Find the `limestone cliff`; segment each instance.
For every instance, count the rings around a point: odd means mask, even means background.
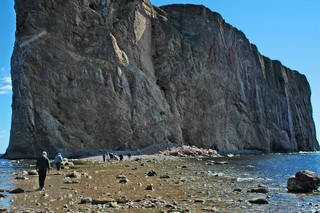
[[[15,8],[17,15],[16,41],[11,63],[12,67],[13,93],[13,110],[10,143],[6,153],[7,158],[34,157],[42,150],[47,150],[52,157],[59,150],[66,156],[77,156],[107,149],[115,150],[122,149],[134,150],[164,141],[226,151],[258,150],[268,152],[310,151],[319,149],[315,131],[310,100],[311,92],[306,77],[285,67],[278,61],[274,61],[261,55],[255,46],[250,43],[243,33],[225,22],[220,15],[202,6],[188,5],[172,5],[159,8],[152,6],[148,0],[81,0],[77,1],[55,0],[15,0]]]

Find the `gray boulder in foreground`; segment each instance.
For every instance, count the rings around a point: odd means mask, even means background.
[[[320,185],[320,177],[314,172],[306,170],[304,170],[296,173],[295,176],[290,177],[287,182],[287,186],[288,192],[296,192],[301,193],[308,192],[312,192],[312,191],[317,189]]]
[[[136,150],[166,141],[229,153],[247,150],[258,150],[262,152],[290,152],[318,150],[310,99],[311,93],[309,85],[305,76],[282,65],[280,61],[270,59],[260,54],[257,47],[251,43],[241,31],[230,25],[218,14],[203,6],[191,5],[171,5],[158,8],[151,5],[149,0],[86,1],[28,0],[21,1],[15,0],[15,8],[17,16],[15,46],[11,61],[12,84],[13,88],[12,119],[10,142],[5,157],[10,158],[35,158],[45,149],[52,158],[59,150],[65,158],[90,154],[95,154],[100,150]]]

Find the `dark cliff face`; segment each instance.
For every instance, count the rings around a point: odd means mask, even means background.
[[[283,66],[280,62],[271,60],[259,54],[257,48],[249,43],[244,34],[228,24],[219,15],[202,6],[186,5],[172,5],[160,8],[152,7],[148,1],[117,1],[95,0],[71,1],[53,0],[47,1],[16,0],[17,25],[15,49],[12,58],[13,102],[13,111],[10,143],[6,153],[7,158],[34,157],[43,150],[47,150],[51,156],[58,150],[66,156],[76,156],[108,149],[136,149],[164,141],[216,149],[223,151],[256,150],[268,152],[308,151],[320,149],[316,140],[310,100],[310,90],[306,77]]]

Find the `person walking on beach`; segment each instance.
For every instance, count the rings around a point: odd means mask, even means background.
[[[106,153],[103,153],[102,158],[103,156],[103,162],[106,162]]]
[[[63,158],[60,152],[59,151],[55,157],[54,162],[56,166],[57,171],[60,175],[61,166],[63,159]]]
[[[47,152],[45,151],[43,151],[42,154],[42,156],[37,159],[36,168],[36,169],[38,173],[39,181],[39,187],[38,189],[39,191],[44,190],[44,185],[47,173],[50,169],[50,165],[49,160],[47,156]]]

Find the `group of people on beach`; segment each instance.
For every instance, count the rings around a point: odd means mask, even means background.
[[[102,156],[103,162],[114,160],[118,161],[122,161],[124,157],[121,153],[119,156],[115,154],[111,153],[107,152],[109,153],[103,153]],[[130,160],[131,156],[131,153],[129,153],[128,152],[127,156]]]
[[[44,189],[44,185],[47,173],[49,173],[50,168],[51,170],[49,158],[47,157],[47,153],[48,152],[44,151],[42,152],[42,156],[37,159],[36,166],[36,170],[38,173],[39,188],[38,189],[39,191],[43,191]],[[60,173],[63,158],[60,152],[59,151],[55,157],[54,162],[58,173]]]

